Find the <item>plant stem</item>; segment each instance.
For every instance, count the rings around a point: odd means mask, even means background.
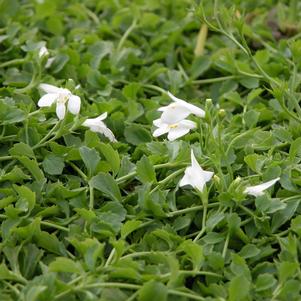
[[[72,162],[71,161],[67,161],[68,164],[80,175],[85,182],[89,181],[88,180],[88,177],[83,173],[79,167]]]
[[[201,231],[198,234],[194,239],[193,242],[194,242],[198,241],[201,236],[205,233],[206,229],[207,210],[208,208],[208,194],[206,186],[204,186],[204,188],[202,192],[198,191],[198,193],[201,199],[203,207],[202,225]]]
[[[198,205],[198,206],[182,209],[168,213],[167,216],[167,217],[171,217],[187,213],[195,211],[201,210],[203,209],[203,205]],[[218,202],[214,203],[208,204],[207,208],[216,207],[220,205],[220,204],[221,203]]]
[[[222,253],[222,257],[225,258],[226,256],[227,251],[230,238],[230,230],[227,234],[227,235],[223,249]]]
[[[15,59],[5,62],[1,64],[0,63],[0,68],[2,68],[7,67],[13,65],[18,65],[22,64],[27,60],[23,58],[24,59]]]
[[[40,142],[33,146],[32,149],[36,149],[44,145],[44,142],[46,142],[50,136],[55,132],[53,131],[56,131],[60,124],[60,122],[57,122],[53,127],[40,141]]]
[[[230,79],[236,79],[241,77],[237,75],[228,75],[230,76],[226,76],[214,78],[204,79],[196,80],[192,81],[192,84],[206,84],[219,82],[224,81]]]
[[[112,261],[113,258],[116,252],[116,251],[114,247],[111,251],[109,256],[104,266],[105,268],[109,266]]]
[[[137,21],[135,18],[131,25],[126,31],[120,40],[118,45],[116,51],[119,52],[123,46],[124,43],[130,34],[136,26],[137,25]]]
[[[94,209],[94,190],[92,186],[92,185],[89,184],[89,209],[92,210]]]

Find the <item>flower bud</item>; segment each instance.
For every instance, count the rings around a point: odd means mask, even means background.
[[[216,175],[213,176],[213,180],[216,184],[220,184],[220,177]]]
[[[218,112],[219,117],[221,117],[221,118],[225,117],[226,113],[226,111],[224,109],[220,109]]]

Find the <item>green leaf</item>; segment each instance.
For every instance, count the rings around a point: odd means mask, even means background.
[[[255,201],[256,207],[260,212],[265,213],[271,214],[284,209],[286,208],[287,204],[278,199],[273,199],[269,197],[266,195],[258,197],[257,197]]]
[[[141,224],[142,222],[139,220],[130,220],[128,221],[122,225],[121,232],[121,237],[124,239],[131,233],[137,229]]]
[[[298,215],[298,216],[293,219],[292,218],[291,225],[291,229],[295,232],[300,236],[301,236],[301,215]]]
[[[291,144],[289,152],[289,157],[292,162],[299,162],[301,157],[301,137],[299,137],[293,142]]]
[[[44,175],[39,166],[36,160],[32,159],[28,159],[30,158],[23,156],[21,156],[17,158],[24,166],[24,167],[28,169],[29,171],[37,181],[41,181],[45,179]]]
[[[198,245],[199,244],[193,242],[189,240],[185,240],[179,247],[179,249],[184,251],[186,253],[193,265],[193,269],[195,270],[199,270],[201,267],[204,260],[203,251],[203,250],[202,246]]]
[[[31,147],[28,145],[22,142],[14,144],[14,145],[9,151],[9,153],[13,156],[26,156],[30,158],[35,159],[35,156],[33,151]]]
[[[50,154],[46,156],[42,163],[43,168],[45,172],[51,175],[61,175],[65,166],[64,161],[65,160],[61,157],[53,154]]]
[[[25,113],[21,110],[16,107],[13,103],[9,102],[5,102],[4,100],[0,100],[0,116],[1,124],[4,125],[14,124],[22,121],[25,120]]]
[[[18,194],[18,199],[15,207],[21,209],[29,214],[31,212],[35,205],[36,201],[36,196],[35,192],[31,191],[28,187],[24,186],[20,186],[14,185],[14,188]]]
[[[99,149],[106,159],[107,162],[109,163],[114,174],[115,176],[118,172],[120,167],[120,159],[118,151],[114,150],[112,146],[110,144],[100,143],[97,145],[97,149]]]
[[[30,178],[30,176],[26,175],[19,167],[15,166],[14,167],[10,172],[9,172],[0,177],[0,182],[5,181],[9,181],[12,183],[19,183],[24,181],[22,180],[29,180]]]
[[[155,295],[156,301],[167,301],[168,291],[166,287],[161,282],[157,282],[157,281],[152,280],[150,281],[145,283],[139,291],[138,300],[141,301],[153,301]]]
[[[150,162],[148,158],[144,155],[137,163],[137,176],[139,180],[143,183],[149,183],[156,182],[156,174],[153,166]]]
[[[113,200],[120,201],[121,201],[121,196],[119,188],[116,182],[111,175],[103,173],[99,173],[99,174],[93,177],[89,182],[90,185],[94,188],[104,193]]]
[[[265,273],[266,274],[262,274],[257,277],[255,285],[256,285],[256,291],[258,292],[266,290],[271,288],[275,286],[277,282],[273,275]]]
[[[283,261],[278,264],[277,267],[279,274],[279,278],[280,282],[284,283],[287,279],[291,277],[296,273],[298,268],[299,268],[299,264],[295,262],[293,262]]]
[[[48,232],[44,231],[40,231],[34,235],[36,244],[37,243],[38,246],[45,249],[50,252],[59,255],[65,255],[65,249],[63,243],[59,241],[59,239],[53,234],[49,234]]]
[[[135,145],[140,145],[138,144],[150,142],[152,141],[152,136],[151,138],[150,132],[145,129],[140,125],[136,124],[133,124],[125,128],[124,134],[126,139],[128,143]]]
[[[49,268],[50,271],[55,272],[61,272],[72,273],[81,274],[82,272],[82,268],[79,262],[75,262],[72,260],[68,258],[62,257],[56,257],[54,261],[50,263]]]
[[[230,281],[229,290],[228,288],[229,294],[229,301],[241,301],[248,300],[248,298],[250,287],[250,282],[243,276],[236,276]]]
[[[246,245],[240,250],[239,255],[244,258],[251,258],[258,255],[260,253],[260,249],[256,247],[256,246],[252,244],[247,244],[249,245]]]
[[[286,222],[291,219],[298,207],[300,203],[300,199],[296,199],[298,200],[292,200],[288,202],[287,203],[285,208],[281,210],[280,210],[273,215],[271,226],[272,226],[272,232],[274,232],[282,225]]]
[[[79,148],[80,155],[90,175],[93,175],[100,160],[100,157],[97,151],[94,149],[89,148],[85,146],[83,146]]]
[[[255,110],[248,110],[244,115],[244,120],[248,128],[254,128],[256,125],[258,121],[260,114],[260,113]]]

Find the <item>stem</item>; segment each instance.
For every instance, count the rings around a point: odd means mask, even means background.
[[[170,294],[178,296],[187,297],[188,299],[189,301],[189,299],[198,300],[204,301],[206,299],[200,296],[189,293],[176,290],[172,289],[170,289],[168,290],[169,294]]]
[[[203,23],[199,31],[196,43],[196,46],[194,50],[194,53],[196,57],[201,56],[203,55],[207,38],[208,30],[208,25]]]
[[[180,174],[184,171],[184,168],[182,168],[174,172],[161,181],[157,183],[156,187],[152,190],[151,190],[150,194],[151,194],[160,188],[160,186],[163,186],[171,180]]]
[[[9,66],[14,65],[18,65],[22,64],[26,61],[23,57],[23,59],[15,59],[5,62],[1,64],[0,63],[0,68],[8,67]]]
[[[46,142],[48,139],[54,132],[58,127],[60,124],[60,122],[57,122],[54,126],[47,134],[48,135],[43,136],[45,137],[41,139],[40,142],[33,146],[32,149],[36,149],[42,146],[43,146],[44,142]]]
[[[223,278],[223,276],[219,274],[213,272],[207,271],[191,271],[183,270],[179,270],[178,273],[180,275],[191,275],[193,276],[198,275],[211,276],[221,278]],[[171,273],[167,273],[163,275],[160,276],[163,277],[170,277],[171,275]]]
[[[112,261],[113,258],[116,252],[116,251],[114,247],[111,251],[109,256],[104,266],[105,268],[109,266]]]
[[[45,221],[41,221],[40,224],[46,226],[54,228],[67,232],[71,231],[67,228],[53,223]]]
[[[122,37],[117,47],[116,51],[119,52],[123,46],[124,43],[133,29],[135,28],[137,24],[137,20],[135,18],[133,22],[131,25],[126,31]]]
[[[226,240],[224,246],[222,253],[222,257],[224,258],[226,257],[226,253],[227,251],[230,238],[230,230],[227,234]]]
[[[80,175],[85,182],[89,181],[88,180],[88,177],[83,173],[79,167],[72,162],[71,161],[67,161],[68,164]]]
[[[194,238],[193,242],[194,242],[198,241],[201,236],[205,233],[206,229],[207,210],[208,208],[208,195],[207,190],[205,185],[203,192],[200,192],[199,194],[203,204],[203,211],[202,222],[202,226],[201,230],[195,238]]]
[[[168,254],[168,252],[162,251],[144,251],[140,252],[136,252],[126,255],[122,256],[120,259],[130,258],[135,257],[145,256],[154,255],[157,253],[164,254]]]
[[[192,81],[192,84],[203,84],[214,83],[224,81],[230,79],[237,79],[241,77],[237,75],[228,75],[230,76],[226,76],[214,78],[204,79],[196,80]]]
[[[106,287],[117,288],[132,289],[137,290],[141,288],[141,286],[139,285],[127,283],[113,282],[106,282],[104,283],[99,283],[89,284],[84,287],[87,288],[91,288]]]
[[[155,170],[167,167],[171,167],[170,168],[179,166],[185,163],[173,163],[167,162],[169,163],[166,163],[154,165],[154,168]],[[133,172],[127,174],[127,175],[120,177],[116,179],[117,183],[119,184],[137,175],[137,171],[133,171]],[[186,163],[185,164],[186,166]]]
[[[172,217],[174,216],[183,214],[195,211],[201,210],[203,209],[203,205],[198,205],[198,206],[182,209],[168,213],[167,216],[168,217]],[[220,204],[221,203],[218,202],[214,203],[208,204],[207,208],[216,207],[220,205]]]
[[[0,162],[3,161],[5,161],[13,159],[13,157],[11,156],[2,156],[4,157],[0,157]]]
[[[92,185],[89,184],[89,209],[92,210],[94,209],[94,191]]]
[[[166,91],[163,89],[157,86],[149,84],[143,84],[143,87],[149,89],[156,91],[163,94],[166,94]]]

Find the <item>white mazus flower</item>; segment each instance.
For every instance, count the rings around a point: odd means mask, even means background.
[[[153,136],[156,137],[160,136],[166,133],[168,133],[168,137],[167,135],[168,140],[172,141],[187,134],[191,129],[196,128],[196,123],[192,121],[188,120],[181,120],[175,123],[170,124],[163,122],[161,118],[153,121],[153,124],[158,128],[153,132]]]
[[[59,88],[55,86],[47,84],[40,84],[39,86],[41,90],[47,93],[42,96],[38,102],[38,107],[50,107],[54,103],[56,103],[56,112],[57,116],[60,120],[64,119],[66,112],[66,103],[67,105],[67,110],[71,113],[75,115],[79,113],[80,109],[81,101],[79,96],[73,94],[67,89],[63,88]]]
[[[173,101],[174,102],[166,106],[162,107],[159,108],[158,111],[162,111],[161,120],[165,123],[173,124],[185,119],[187,117],[191,114],[193,114],[199,117],[204,117],[205,115],[205,111],[194,105],[190,104],[183,100],[178,98],[173,95],[168,91],[167,94]]]
[[[49,53],[48,49],[44,46],[42,46],[39,51],[39,57],[42,58],[44,56],[49,55]]]
[[[265,190],[274,185],[280,178],[276,178],[267,182],[265,182],[261,184],[254,186],[247,187],[244,191],[244,193],[252,195],[256,197],[264,195],[264,190]]]
[[[91,131],[100,133],[107,137],[111,142],[115,142],[118,140],[116,140],[114,135],[110,129],[108,128],[107,127],[103,121],[107,116],[107,112],[106,112],[101,115],[95,118],[87,119],[84,121],[83,126],[84,126],[88,127]]]
[[[214,173],[212,172],[203,170],[199,164],[198,163],[194,155],[193,150],[191,150],[191,166],[187,167],[185,171],[184,177],[180,180],[179,185],[181,187],[186,185],[190,185],[194,188],[202,192],[206,183],[206,182],[210,181]]]

